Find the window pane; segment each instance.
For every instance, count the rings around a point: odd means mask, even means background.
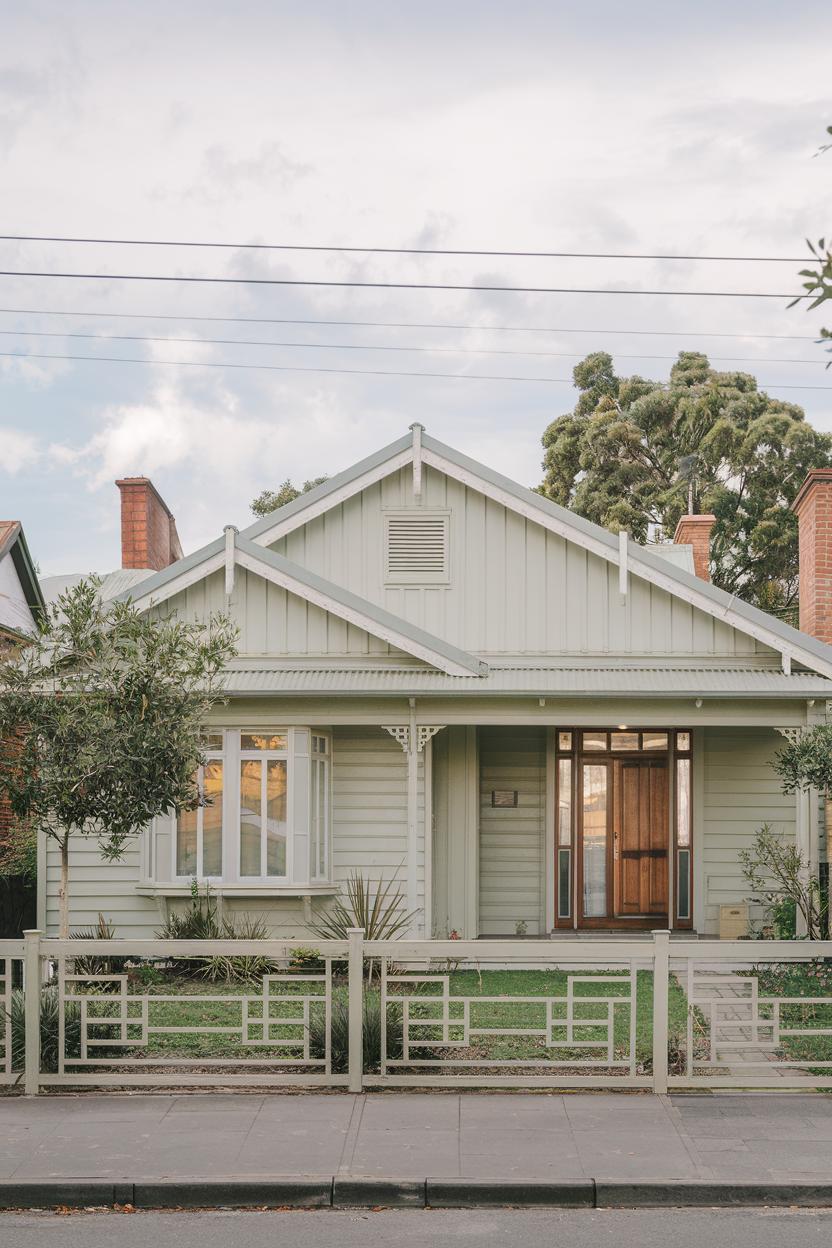
[[[676,764],[676,800],[677,822],[677,844],[681,847],[688,847],[690,843],[690,787],[691,783],[690,768],[690,758],[679,758]]]
[[[196,856],[197,830],[197,810],[191,811],[181,811],[178,816],[177,825],[176,870],[177,876],[196,876],[197,865]]]
[[[568,731],[562,731],[558,733],[558,749],[562,751],[571,751],[572,747],[572,733]]]
[[[636,732],[613,732],[611,735],[611,748],[614,750],[639,750],[639,734]]]
[[[678,873],[677,896],[678,900],[677,909],[679,919],[690,919],[690,851],[686,849],[678,851]]]
[[[568,758],[561,758],[558,762],[558,845],[571,845],[572,835],[572,760]]]
[[[678,751],[685,752],[690,750],[690,732],[677,732],[676,737],[676,747]]]
[[[558,853],[558,918],[569,918],[571,909],[570,901],[571,893],[571,873],[570,868],[571,852],[567,849],[561,849]]]
[[[204,793],[210,804],[204,807],[202,813],[202,876],[222,876],[222,842],[223,762],[216,759],[207,763],[204,770]]]
[[[267,837],[267,857],[266,872],[268,876],[286,876],[286,788],[287,766],[285,760],[270,760],[267,765],[267,808],[266,815]]]
[[[582,734],[582,744],[584,750],[607,750],[607,737],[606,733],[600,733],[586,732]]]
[[[607,908],[606,889],[607,821],[607,767],[603,765],[588,765],[583,768],[583,913],[586,918],[605,916]]]
[[[241,763],[240,774],[240,873],[244,876],[261,876],[261,761],[248,760]]]
[[[668,746],[668,734],[665,732],[646,732],[642,734],[642,748],[646,750],[650,749],[667,750]]]
[[[222,731],[207,731],[202,734],[201,743],[204,750],[211,751],[222,751],[223,747],[223,736]]]
[[[262,733],[241,733],[241,750],[246,751],[282,751],[287,749],[287,734],[272,733],[267,731]]]
[[[318,820],[319,824],[318,859],[318,875],[323,879],[326,875],[326,866],[328,823],[327,783],[327,764],[321,761],[318,765]]]

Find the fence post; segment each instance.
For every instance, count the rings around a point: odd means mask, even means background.
[[[668,1021],[669,999],[669,944],[670,932],[666,930],[653,930],[653,1001],[652,1024],[653,1092],[660,1094],[668,1093]]]
[[[350,1092],[361,1093],[363,1084],[363,954],[364,932],[363,928],[350,928],[348,935],[349,940],[348,983],[349,1042],[349,1082],[348,1087]]]
[[[41,1048],[40,1037],[41,973],[40,942],[41,931],[34,929],[24,930],[24,1007],[25,1041],[24,1089],[26,1095],[35,1095],[39,1093]]]

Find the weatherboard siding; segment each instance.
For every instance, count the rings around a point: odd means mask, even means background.
[[[700,787],[701,814],[694,809],[695,829],[701,838],[698,878],[694,880],[694,892],[699,895],[701,920],[698,925],[705,934],[719,934],[719,905],[735,904],[748,898],[749,888],[741,869],[739,852],[751,848],[756,831],[766,822],[789,841],[796,835],[796,798],[782,793],[772,762],[783,739],[772,729],[739,729],[726,727],[703,729],[699,755],[694,764],[703,770]],[[761,914],[752,910],[752,919],[759,919]]]
[[[205,620],[212,614],[226,613],[239,629],[237,645],[239,653],[252,656],[286,657],[329,656],[344,658],[356,658],[401,655],[399,651],[378,638],[246,569],[238,567],[235,574],[235,587],[230,599],[225,596],[225,571],[217,571],[153,609],[152,613],[165,616],[173,614],[184,620]]]
[[[342,885],[354,870],[373,882],[393,880],[407,903],[407,759],[399,744],[380,727],[344,728],[333,731],[331,808],[333,881]],[[187,906],[187,899],[162,900],[141,894],[139,838],[130,842],[120,862],[103,861],[95,838],[73,837],[70,855],[70,930],[95,926],[100,912],[113,925],[117,937],[138,939],[153,938],[161,924],[164,905],[175,911]],[[261,917],[275,935],[309,937],[301,898],[236,897],[223,898],[223,912]],[[46,901],[47,931],[54,935],[58,930],[58,891],[60,880],[60,859],[56,844],[48,842],[46,858]],[[425,892],[424,817],[424,754],[419,759],[419,807],[417,851],[417,906],[423,908]],[[313,913],[324,910],[331,902],[325,898],[312,898]],[[164,836],[169,821],[161,820],[159,829]]]
[[[414,508],[411,469],[401,469],[273,543],[275,551],[460,647],[480,654],[665,655],[731,658],[752,663],[762,655],[774,660],[774,651],[631,573],[628,594],[622,600],[617,566],[556,535],[431,467],[424,467],[422,501]],[[450,511],[450,578],[448,586],[405,586],[384,584],[383,512],[417,509]]]
[[[484,729],[479,733],[480,776],[479,889],[480,935],[516,935],[518,923],[525,924],[528,936],[540,934],[545,930],[546,733],[544,729]],[[518,791],[517,808],[492,807],[492,790]]]

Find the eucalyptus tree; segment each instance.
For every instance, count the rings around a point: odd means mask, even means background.
[[[767,610],[786,611],[796,602],[798,574],[797,520],[789,508],[809,468],[832,464],[832,437],[811,427],[799,406],[768,396],[748,372],[713,370],[705,354],[681,351],[667,382],[616,375],[610,354],[597,351],[573,369],[579,396],[574,410],[555,419],[544,432],[543,494],[612,530],[628,529],[638,541],[647,541],[657,528],[671,538],[679,517],[689,509],[716,514],[711,547],[711,575],[715,584]]]

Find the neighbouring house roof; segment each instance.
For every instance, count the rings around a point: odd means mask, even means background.
[[[0,565],[5,564],[12,574],[0,577],[0,629],[17,637],[24,637],[32,631],[33,621],[36,625],[44,619],[46,612],[46,604],[20,521],[0,521]]]
[[[619,537],[422,432],[422,426],[414,426],[414,434],[397,440],[243,530],[236,539],[241,550],[255,545],[261,550],[407,464],[428,465],[618,567],[626,557],[626,570],[767,646],[811,670],[832,677],[832,648],[694,575],[686,558],[679,565],[679,556],[629,541],[622,547]],[[142,588],[141,601],[161,601],[224,564],[225,541],[221,538],[149,578]],[[292,571],[299,581],[312,575],[295,564]],[[441,654],[446,643],[433,637],[434,652]],[[329,584],[333,599],[346,592]],[[399,619],[400,630],[413,627]],[[371,604],[362,601],[368,616]]]
[[[759,670],[719,667],[594,666],[502,665],[491,663],[485,676],[451,677],[425,667],[380,665],[345,666],[321,660],[302,666],[298,664],[231,665],[225,676],[226,693],[244,695],[348,695],[405,696],[455,694],[488,695],[566,696],[586,694],[653,698],[708,695],[721,697],[832,698],[832,681],[810,673],[787,674],[775,669]]]
[[[143,581],[154,575],[153,569],[117,569],[112,572],[104,574],[101,578],[101,598],[105,601],[112,599],[134,588]],[[44,577],[40,582],[46,602],[53,602],[68,590],[75,587],[86,577],[93,574],[73,573]]]

